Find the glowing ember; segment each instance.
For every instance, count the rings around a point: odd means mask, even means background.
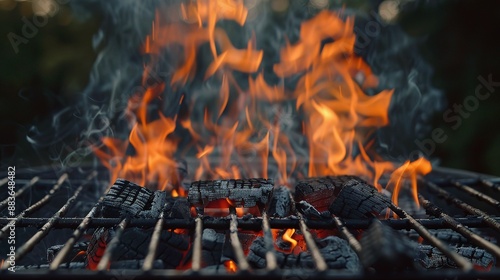
[[[144,77],[148,77],[158,63],[161,52],[173,46],[180,47],[182,51],[181,59],[175,66],[168,84],[162,83],[148,88],[146,92],[132,97],[127,112],[133,128],[127,141],[110,138],[102,138],[102,147],[95,149],[95,153],[111,171],[112,180],[121,177],[145,185],[155,185],[160,189],[175,190],[174,195],[183,195],[178,182],[177,166],[174,155],[181,150],[196,157],[199,164],[192,179],[222,179],[248,177],[275,177],[280,184],[288,184],[293,177],[351,174],[370,179],[380,191],[378,180],[382,175],[392,173],[388,186],[393,192],[393,201],[397,204],[397,197],[404,181],[409,180],[416,200],[416,175],[429,173],[432,165],[425,159],[404,163],[400,168],[391,162],[384,161],[369,148],[373,145],[373,132],[389,124],[388,111],[394,90],[384,90],[374,95],[367,95],[364,90],[377,86],[378,81],[367,64],[354,53],[354,18],[342,20],[337,12],[323,11],[301,24],[299,38],[294,44],[286,43],[280,53],[280,59],[273,69],[278,78],[298,77],[298,82],[292,91],[282,84],[272,85],[267,83],[261,68],[264,51],[255,49],[257,39],[253,36],[242,50],[232,44],[226,31],[215,24],[221,20],[234,21],[241,26],[245,24],[247,11],[242,1],[198,1],[179,6],[181,17],[178,21],[167,20],[157,11],[151,35],[146,38],[143,50],[154,59],[145,69]],[[197,64],[202,46],[207,46],[212,59],[204,70],[204,78],[219,82],[220,88],[217,104],[205,104],[202,122],[191,117],[181,119],[165,117],[160,111],[155,119],[149,116],[148,105],[159,100],[165,88],[177,89],[193,80],[201,68]],[[308,160],[298,156],[298,149],[294,141],[296,137],[302,137],[308,151]],[[191,141],[187,147],[179,146],[178,128],[189,134]],[[248,87],[238,81],[235,72],[249,74]],[[287,118],[298,128],[292,132],[281,123]],[[301,160],[309,163],[306,172],[297,169]],[[281,105],[285,102],[296,104],[290,113]],[[187,94],[180,102],[194,103]],[[259,168],[249,163],[257,159],[261,162]],[[285,235],[289,237],[294,233],[287,231]],[[269,112],[275,112],[274,116],[269,117]],[[132,146],[134,153],[128,153]]]
[[[237,266],[235,262],[231,260],[229,260],[224,262],[224,266],[225,266],[227,271],[233,273],[237,271],[238,270]]]

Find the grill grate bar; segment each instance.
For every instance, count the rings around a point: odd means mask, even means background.
[[[328,267],[317,246],[313,237],[309,231],[308,226],[307,226],[303,216],[300,212],[297,211],[295,203],[292,203],[291,208],[292,212],[296,214],[299,219],[299,227],[303,235],[307,247],[310,252],[313,259],[316,265],[316,269],[319,271],[324,271],[328,269]],[[291,193],[289,192],[290,201],[294,202],[295,201]]]
[[[8,182],[9,178],[8,177],[4,177],[6,178],[0,179],[0,186],[2,186]]]
[[[489,196],[478,191],[467,185],[461,183],[457,181],[452,181],[452,185],[461,190],[466,192],[471,195],[489,204],[490,204],[498,209],[500,209],[500,202],[497,200]]]
[[[63,182],[67,180],[68,178],[68,174],[66,173],[59,178],[57,182],[47,195],[46,195],[41,199],[37,202],[26,209],[19,214],[18,214],[14,220],[12,220],[14,224],[17,224],[17,220],[26,216],[34,212],[47,203],[60,188],[62,186]],[[6,233],[10,225],[9,224],[5,226],[0,230],[0,239],[2,239]]]
[[[362,250],[361,245],[349,229],[366,229],[372,221],[367,219],[342,219],[333,215],[329,218],[316,220],[307,218],[295,211],[295,204],[292,202],[292,211],[296,216],[281,218],[271,217],[262,209],[261,217],[247,218],[237,218],[234,207],[230,207],[229,217],[205,217],[201,215],[188,219],[167,219],[162,211],[159,217],[146,219],[120,218],[93,218],[102,202],[103,196],[84,218],[64,218],[65,213],[74,203],[78,196],[82,194],[84,184],[91,180],[78,180],[81,184],[62,208],[51,217],[43,218],[32,218],[28,216],[50,201],[55,193],[62,188],[68,177],[67,173],[45,185],[51,189],[47,195],[21,213],[14,219],[0,218],[0,227],[7,226],[9,222],[14,222],[17,226],[24,227],[28,226],[41,228],[36,234],[28,238],[28,242],[17,250],[16,255],[18,261],[46,236],[53,228],[65,228],[76,229],[49,266],[55,276],[61,271],[61,264],[67,257],[73,245],[79,240],[86,229],[97,227],[115,227],[116,234],[109,243],[98,266],[101,276],[114,271],[107,271],[113,255],[125,229],[131,227],[154,227],[147,253],[141,269],[135,273],[148,272],[141,277],[175,275],[174,270],[155,270],[153,266],[162,230],[182,228],[192,230],[193,235],[192,268],[188,273],[182,272],[189,278],[204,276],[219,277],[221,274],[212,274],[201,269],[202,259],[202,236],[204,228],[229,230],[230,239],[239,271],[243,272],[251,269],[245,256],[238,234],[240,229],[246,230],[263,231],[264,245],[267,250],[266,256],[267,266],[262,270],[252,270],[250,275],[256,275],[263,272],[269,277],[278,275],[268,273],[278,269],[271,229],[295,228],[301,230],[308,249],[316,265],[316,270],[305,271],[314,275],[329,275],[333,278],[338,278],[337,272],[328,270],[324,257],[315,242],[311,229],[327,229],[338,228],[339,236],[348,241],[350,247],[359,255]],[[443,241],[439,247],[427,233],[430,228],[451,228],[463,235],[471,242],[494,254],[496,258],[500,259],[500,247],[482,238],[465,227],[488,227],[500,231],[500,217],[488,214],[456,198],[441,185],[451,187],[450,182],[459,189],[469,188],[473,191],[476,186],[491,187],[495,191],[500,190],[499,186],[496,182],[476,177],[476,179],[446,181],[435,183],[419,178],[437,198],[447,200],[474,216],[455,218],[451,217],[420,195],[421,204],[430,213],[438,218],[415,219],[402,209],[394,205],[390,207],[399,217],[398,219],[386,219],[381,222],[395,229],[414,229],[425,239],[442,252],[463,271],[470,271],[472,266],[470,261],[457,254],[458,258],[452,257],[454,251],[449,249]],[[43,181],[37,177],[22,180],[24,184],[16,193],[17,197]],[[481,200],[498,207],[498,201],[486,195]],[[349,274],[354,279],[363,278],[361,274]],[[6,204],[6,200],[0,202],[0,211]],[[485,279],[493,274],[485,274]],[[292,272],[285,269],[285,273]],[[181,272],[177,275],[181,278]],[[464,191],[473,194],[468,190]]]
[[[483,178],[479,180],[481,186],[485,186],[490,188],[498,192],[500,192],[500,185],[489,180]]]
[[[425,209],[431,214],[439,217],[443,219],[451,228],[459,233],[463,236],[467,238],[470,242],[482,247],[488,251],[492,253],[498,258],[500,258],[500,247],[486,240],[473,232],[458,222],[450,216],[446,214],[438,207],[432,204],[429,200],[425,199],[422,195],[419,195],[419,200]]]
[[[427,187],[433,192],[444,198],[446,201],[451,202],[463,210],[473,215],[479,216],[492,228],[500,232],[500,223],[486,213],[479,209],[472,206],[453,196],[450,193],[431,182],[424,181]]]
[[[38,182],[39,178],[37,175],[36,177],[34,177],[22,187],[15,193],[14,198],[16,198],[23,194],[27,189],[31,188],[34,184]],[[1,202],[0,203],[0,211],[1,211],[8,205],[9,197]],[[0,186],[1,186],[5,183],[0,182]]]
[[[16,260],[19,261],[29,252],[33,249],[35,245],[39,243],[50,231],[55,223],[60,217],[64,216],[69,208],[76,202],[76,198],[79,196],[85,185],[80,185],[73,194],[67,201],[47,222],[43,227],[39,230],[27,241],[16,251]],[[88,182],[89,181],[98,174],[94,170],[88,178]],[[6,269],[10,266],[6,262],[1,269]]]
[[[310,233],[302,215],[303,214],[301,214],[297,212],[298,218],[299,216],[299,221],[300,229],[304,237],[304,239],[309,250],[316,264],[316,267],[318,271],[325,271],[328,267],[317,246],[311,233]]]
[[[201,217],[202,216],[200,216],[195,219],[195,230],[193,246],[192,265],[192,270],[195,271],[199,271],[201,267],[202,251],[202,243],[203,225],[203,221]]]
[[[194,219],[169,219],[164,221],[163,229],[193,229],[195,225]],[[279,219],[273,218],[269,219],[270,227],[274,229],[278,229],[299,228],[299,220],[288,218]],[[121,220],[118,218],[93,218],[88,221],[88,227],[94,228],[101,227],[112,227],[118,224]],[[408,219],[403,218],[397,219],[380,220],[382,224],[389,226],[395,230],[412,229],[413,227]],[[15,220],[18,227],[41,227],[47,222],[49,218],[20,218]],[[54,228],[64,228],[75,229],[87,218],[62,218],[55,222]],[[413,219],[428,229],[439,229],[448,228],[444,224],[443,220],[439,218],[427,218],[423,219]],[[455,219],[465,226],[479,228],[488,226],[485,222],[482,217],[460,217]],[[238,217],[238,227],[244,230],[252,230],[257,231],[261,230],[262,224],[262,220],[258,219],[245,220]],[[343,219],[344,226],[349,229],[367,229],[370,225],[371,220],[359,219]],[[229,222],[224,218],[211,218],[204,221],[204,227],[215,229],[227,229]],[[323,220],[309,220],[305,221],[307,226],[312,229],[330,229],[333,223],[332,219],[325,219]],[[158,219],[130,219],[129,226],[134,227],[155,227]],[[11,220],[10,218],[0,218],[0,225],[8,225]],[[500,217],[492,217],[495,221],[500,222]]]
[[[115,235],[112,239],[108,244],[98,265],[97,268],[98,271],[104,271],[108,269],[108,266],[112,257],[113,252],[118,245],[122,234],[128,223],[128,218],[124,218],[117,227],[115,231]]]
[[[346,227],[344,224],[338,217],[332,216],[334,225],[339,231],[342,237],[346,240],[347,240],[352,249],[355,251],[358,256],[360,256],[362,249],[360,242],[354,237]]]
[[[382,272],[374,274],[364,273],[355,273],[347,271],[335,270],[331,270],[321,273],[315,273],[309,269],[287,271],[279,274],[271,274],[267,271],[254,271],[251,273],[238,274],[222,273],[217,274],[209,273],[195,273],[187,271],[171,270],[153,270],[149,273],[145,274],[140,270],[129,269],[104,271],[97,274],[93,271],[83,270],[76,273],[70,270],[62,269],[61,270],[50,274],[41,274],[53,280],[63,280],[116,279],[155,280],[163,280],[168,279],[183,280],[190,279],[194,280],[205,279],[227,280],[234,279],[246,279],[250,280],[261,279],[321,279],[330,280],[337,279],[364,280],[368,279],[373,280],[397,280],[404,279],[419,280],[423,279],[430,280],[456,279],[465,280],[472,280],[483,279],[496,280],[500,279],[500,269],[493,269],[487,273],[479,271],[474,271],[464,274],[462,271],[453,269],[431,270],[423,272],[405,271],[396,273],[392,272]],[[2,276],[7,275],[8,279],[39,279],[41,275],[39,270],[0,274]]]
[[[59,266],[71,250],[73,246],[83,233],[89,226],[90,223],[97,211],[105,197],[101,197],[94,207],[90,211],[77,227],[71,236],[64,245],[60,252],[56,255],[54,259],[51,263],[49,269],[53,271],[57,270]]]
[[[229,226],[231,244],[235,255],[239,271],[246,271],[249,269],[249,265],[247,261],[240,241],[238,235],[238,222],[236,214],[236,209],[232,206],[229,208],[230,212],[230,228]]]
[[[263,211],[262,216],[262,228],[265,247],[267,252],[266,253],[266,269],[271,270],[269,271],[275,270],[277,269],[277,265],[276,252],[274,246],[274,244],[271,230],[267,213],[266,211]]]
[[[143,271],[149,271],[152,269],[154,260],[155,260],[157,250],[160,239],[161,232],[163,228],[164,218],[164,212],[161,212],[157,222],[154,229],[148,249],[148,252],[144,260],[143,267],[142,266]]]
[[[429,241],[432,245],[440,250],[444,254],[449,258],[455,262],[463,271],[469,271],[473,269],[473,265],[463,257],[454,251],[450,250],[448,246],[436,237],[429,232],[426,228],[405,211],[399,207],[392,203],[390,207],[400,218],[407,218],[413,229],[419,233],[421,237]]]

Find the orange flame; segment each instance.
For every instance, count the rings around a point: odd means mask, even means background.
[[[396,204],[398,204],[398,199],[399,193],[403,183],[402,179],[409,177],[411,185],[411,189],[413,197],[418,206],[419,202],[417,190],[417,174],[425,174],[429,173],[432,169],[431,164],[426,160],[421,158],[413,162],[408,161],[400,167],[395,170],[391,175],[389,183],[387,184],[387,188],[393,188],[392,201]]]
[[[182,195],[173,154],[179,149],[175,135],[176,127],[182,127],[190,133],[192,142],[181,150],[194,148],[199,164],[194,173],[193,180],[275,176],[279,184],[287,184],[295,174],[299,160],[308,160],[307,176],[352,174],[369,178],[378,189],[383,190],[378,182],[380,177],[393,171],[387,188],[393,191],[393,201],[397,204],[397,198],[404,181],[409,180],[413,195],[417,199],[416,179],[418,174],[425,174],[431,171],[431,164],[425,159],[405,163],[400,168],[394,163],[382,160],[371,148],[374,143],[372,135],[379,128],[389,124],[388,111],[394,90],[385,90],[373,95],[366,94],[364,90],[378,86],[377,79],[363,59],[355,54],[354,18],[341,19],[337,12],[323,11],[301,24],[299,39],[293,43],[287,42],[280,52],[280,60],[272,68],[279,78],[300,77],[294,89],[289,91],[283,84],[270,85],[260,70],[264,52],[256,49],[255,34],[247,43],[246,48],[239,49],[234,46],[225,30],[216,26],[219,20],[230,20],[244,26],[248,12],[242,0],[227,0],[219,1],[199,0],[180,5],[180,17],[177,21],[164,17],[158,11],[150,33],[142,49],[154,59],[144,72],[144,81],[152,70],[161,51],[175,46],[182,48],[182,53],[168,85],[163,83],[149,87],[144,95],[136,95],[130,99],[126,114],[133,128],[127,141],[103,137],[101,148],[95,148],[95,153],[111,171],[112,179],[123,177],[145,185],[156,184],[159,189],[175,190],[172,195]],[[209,46],[212,58],[203,76],[220,81],[220,99],[211,107],[205,107],[203,123],[189,119],[166,118],[160,111],[156,119],[148,119],[147,105],[158,100],[165,87],[178,88],[194,78],[197,72],[198,50],[203,44]],[[295,103],[295,109],[303,118],[289,119],[302,132],[308,146],[308,159],[299,158],[293,142],[295,136],[288,133],[282,122],[287,113],[280,104],[291,101]],[[238,84],[234,71],[253,74],[248,80],[248,87]],[[259,160],[262,168],[255,168],[250,162]],[[271,164],[277,168],[277,173],[268,174]],[[127,154],[130,145],[134,148],[135,154]],[[268,117],[271,110],[275,116]]]
[[[295,232],[295,229],[287,229],[284,233],[282,237],[283,240],[289,242],[291,245],[291,249],[289,250],[293,251],[293,250],[297,245],[298,242],[292,237]]]
[[[238,269],[238,268],[235,262],[231,260],[228,260],[224,262],[224,266],[225,266],[227,271],[231,273],[235,273]]]
[[[149,88],[145,93],[141,102],[136,111],[137,120],[134,125],[127,140],[122,141],[117,139],[107,138],[103,138],[103,147],[99,148],[93,148],[95,153],[111,171],[111,176],[113,181],[120,177],[133,181],[143,186],[150,184],[156,184],[155,188],[163,190],[167,189],[172,190],[178,183],[177,162],[172,158],[177,146],[176,142],[169,137],[174,131],[176,126],[175,121],[166,117],[159,113],[158,119],[150,121],[147,118],[147,107],[150,102],[157,97],[159,89]],[[131,155],[127,155],[127,146],[133,147],[135,154]]]

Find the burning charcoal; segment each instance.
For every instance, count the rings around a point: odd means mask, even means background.
[[[232,245],[230,239],[229,235],[226,235],[226,240],[223,245],[222,254],[219,264],[227,265],[228,260],[229,261],[234,261],[237,259]],[[249,250],[250,247],[253,242],[257,237],[257,236],[254,231],[250,232],[246,232],[242,230],[238,231],[238,238],[241,244],[241,248],[242,248],[245,255],[246,255]]]
[[[180,197],[176,197],[178,198],[171,198],[167,199],[167,201],[164,212],[165,212],[165,217],[167,218],[184,219],[189,219],[191,216],[189,203],[186,198]]]
[[[292,247],[297,245],[293,244],[292,244],[288,238],[284,239],[285,235],[291,238],[295,232],[295,229],[282,229],[277,233],[275,242],[275,246],[284,252],[289,252],[294,248]]]
[[[120,179],[118,179],[105,196],[102,205],[102,215],[105,217],[130,217],[153,218],[157,218],[166,202],[166,193],[159,191],[155,192],[128,181]]]
[[[202,263],[206,266],[218,266],[221,262],[222,252],[224,247],[225,239],[225,233],[219,233],[212,229],[204,229],[202,236]]]
[[[357,271],[359,268],[359,260],[357,256],[345,240],[339,238],[334,236],[330,236],[323,239],[318,242],[319,250],[325,261],[330,269],[345,269],[351,271]],[[281,252],[277,252],[276,256],[278,264],[281,268],[315,268],[315,263],[313,258],[309,252],[303,252],[296,255]],[[254,240],[247,258],[249,263],[255,268],[266,268],[266,261],[265,257],[266,251],[263,238],[259,237]]]
[[[363,265],[366,269],[371,267],[379,271],[400,271],[407,268],[412,268],[415,256],[416,256],[416,248],[406,236],[400,234],[389,227],[383,225],[379,220],[374,220],[368,229],[363,234],[361,241],[362,252],[360,257]]]
[[[390,205],[390,200],[386,197],[378,192],[375,188],[356,176],[327,176],[325,177],[311,178],[301,181],[296,185],[295,192],[295,200],[300,201],[305,200],[319,211],[329,210],[331,213],[344,218],[362,218],[371,217],[377,215]]]
[[[150,242],[153,229],[145,230],[137,228],[131,228],[125,230],[122,235],[121,240],[114,254],[115,260],[141,259],[145,258],[148,252],[148,246]],[[189,237],[186,235],[178,234],[172,231],[162,231],[157,249],[157,258],[163,260],[166,268],[175,268],[183,259],[183,252],[189,249]]]
[[[148,252],[150,242],[153,229],[129,228],[123,231],[120,242],[113,253],[113,257],[112,261],[125,260],[144,259]],[[164,268],[175,268],[180,264],[184,256],[184,252],[188,250],[189,246],[189,237],[186,235],[178,234],[172,231],[162,231],[157,249],[157,259],[163,260]],[[87,254],[88,267],[92,269],[96,267],[100,260],[107,245],[114,235],[114,229],[99,228],[94,233],[88,247]]]
[[[268,202],[273,189],[273,184],[272,180],[260,179],[240,179],[236,180],[227,180],[201,181],[193,182],[189,190],[188,197],[188,201],[195,206],[212,207],[221,207],[221,203],[228,205],[226,206],[243,207],[247,207],[247,208],[255,206],[259,203],[264,205]]]
[[[104,218],[116,217],[143,218],[157,218],[165,205],[167,205],[165,212],[167,217],[181,218],[189,216],[189,207],[186,200],[181,198],[167,198],[165,192],[148,190],[130,182],[122,180],[118,180],[105,196],[102,205],[101,213]],[[118,245],[113,253],[113,257],[112,261],[118,261],[140,259],[144,259],[148,252],[149,245],[154,228],[126,228],[123,232]],[[184,257],[184,253],[189,249],[189,236],[171,231],[163,231],[160,235],[160,241],[157,250],[157,258],[162,260],[165,268],[174,268],[178,266]],[[96,268],[108,244],[115,234],[114,228],[102,228],[95,229],[87,250],[87,267],[91,269]]]
[[[69,261],[78,262],[79,258],[74,258],[81,253],[83,250],[83,252],[87,250],[88,246],[88,242],[81,242],[74,244],[70,252],[66,256],[66,258],[61,262],[71,262]],[[63,249],[64,245],[65,244],[61,245],[56,245],[52,246],[47,249],[47,258],[48,262],[52,262],[56,255]],[[82,254],[82,260],[80,261],[83,261],[84,257]]]
[[[317,219],[321,218],[322,216],[322,214],[313,206],[307,202],[305,201],[300,201],[300,202],[296,204],[297,210],[299,211],[308,218]]]
[[[268,207],[267,212],[270,216],[281,217],[285,217],[291,215],[291,207],[292,203],[291,201],[290,192],[288,188],[283,186],[281,186],[274,189],[272,197]]]
[[[331,213],[337,216],[345,218],[363,218],[376,216],[378,215],[391,204],[390,199],[377,191],[377,189],[358,178],[353,178],[343,184],[338,194],[333,202],[330,206],[329,209]]]
[[[86,251],[86,259],[87,267],[93,270],[97,268],[99,262],[103,255],[107,245],[108,240],[112,240],[109,237],[110,230],[105,228],[97,228],[94,232],[88,246],[88,248]]]
[[[436,248],[429,245],[419,245],[418,249],[420,252],[419,256],[416,259],[424,268],[429,269],[452,268],[457,268],[457,265],[440,251]],[[464,246],[462,247],[452,247],[451,249],[455,250],[459,254],[463,256],[478,268],[488,270],[495,265],[495,260],[493,256],[485,250],[473,247]]]
[[[329,176],[327,177],[308,178],[299,182],[295,187],[295,201],[301,201],[303,200],[314,206],[317,210],[322,211],[328,210],[328,209],[341,190],[344,184],[348,181],[358,177],[350,176],[344,176],[332,177]]]

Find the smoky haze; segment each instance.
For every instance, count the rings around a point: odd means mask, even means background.
[[[93,45],[98,55],[90,75],[90,82],[81,95],[81,100],[73,106],[59,111],[47,127],[33,127],[28,135],[29,141],[36,147],[57,146],[65,142],[66,149],[55,149],[51,158],[65,166],[74,166],[93,158],[92,147],[99,144],[103,136],[127,140],[131,128],[130,117],[126,113],[129,100],[134,94],[144,92],[147,87],[165,83],[161,101],[152,102],[150,110],[152,118],[157,118],[156,111],[160,109],[166,117],[179,116],[179,120],[189,118],[193,122],[203,123],[205,107],[216,107],[220,98],[220,80],[216,78],[204,79],[203,74],[210,63],[210,48],[202,45],[199,50],[196,76],[183,85],[175,87],[169,86],[181,53],[176,47],[168,47],[160,54],[160,60],[144,74],[144,67],[150,63],[150,58],[141,51],[144,40],[151,31],[156,9],[167,11],[164,21],[175,20],[180,14],[167,7],[178,5],[179,1],[149,0],[145,1],[125,0],[106,1],[90,0],[72,1],[73,10],[83,19],[97,15],[102,21],[99,31],[94,36]],[[368,63],[379,79],[379,86],[366,93],[371,96],[384,89],[395,88],[389,112],[390,125],[375,133],[377,152],[386,158],[401,161],[408,159],[416,148],[413,140],[424,137],[430,130],[429,119],[443,107],[442,94],[431,85],[430,78],[432,70],[419,56],[417,49],[421,41],[407,36],[398,25],[385,23],[372,11],[377,11],[376,7],[369,11],[344,10],[343,16],[355,15],[356,51]],[[266,1],[256,5],[243,27],[233,22],[223,21],[219,25],[227,31],[232,43],[238,48],[244,48],[249,40],[255,37],[257,50],[265,50],[260,68],[267,83],[293,90],[301,75],[284,78],[277,77],[273,70],[273,65],[280,61],[280,50],[287,41],[292,43],[298,40],[301,23],[317,14],[319,9],[311,8],[307,1],[292,1],[285,12],[275,12]],[[307,139],[302,135],[299,127],[302,117],[291,100],[278,105],[260,104],[269,119],[278,119],[278,123],[288,136],[297,158],[307,158]],[[189,134],[178,124],[176,131],[179,136],[179,156],[193,156],[195,151],[187,151],[181,148],[190,142]],[[234,73],[242,90],[248,89],[248,74]],[[237,102],[236,98],[229,97],[229,106]],[[243,120],[245,114],[241,112],[235,118]],[[271,174],[277,167],[270,166]],[[226,110],[225,115],[232,114]]]

